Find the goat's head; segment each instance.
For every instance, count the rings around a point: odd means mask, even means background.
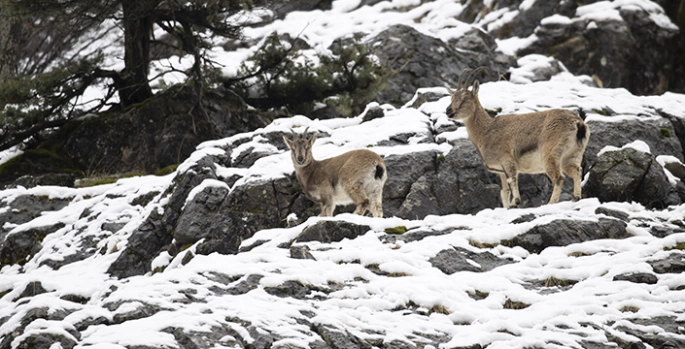
[[[476,109],[476,105],[480,103],[478,100],[479,82],[476,78],[478,74],[487,69],[488,68],[482,66],[472,70],[468,68],[463,71],[459,79],[457,89],[455,90],[448,88],[447,89],[451,96],[451,103],[446,109],[446,113],[449,118],[457,119],[458,120],[465,119],[473,115]],[[472,85],[471,90],[467,89]]]
[[[291,129],[292,135],[284,135],[283,138],[286,144],[291,151],[291,157],[295,167],[303,167],[309,165],[313,159],[312,150],[312,145],[316,139],[316,135],[312,133],[308,133],[308,128],[301,134],[296,133]]]

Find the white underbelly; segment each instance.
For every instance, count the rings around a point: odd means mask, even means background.
[[[341,185],[336,185],[334,188],[333,198],[333,202],[337,205],[345,205],[353,203],[352,199],[349,196]]]
[[[519,159],[518,166],[518,171],[521,173],[544,173],[545,171],[541,156],[539,152],[531,152],[524,155]]]

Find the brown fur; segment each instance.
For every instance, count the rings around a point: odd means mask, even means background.
[[[565,173],[574,179],[573,201],[581,198],[581,161],[590,136],[590,130],[578,114],[565,109],[553,109],[532,113],[500,116],[495,118],[490,117],[481,106],[478,98],[479,82],[475,79],[471,90],[466,86],[454,91],[448,89],[452,97],[451,103],[447,110],[448,117],[463,120],[470,138],[478,149],[487,168],[491,171],[499,174],[502,182],[501,199],[504,207],[517,207],[520,203],[520,196],[518,186],[518,173],[546,173],[551,180],[554,187],[549,203],[555,203],[559,201]]]
[[[338,156],[319,161],[314,159],[312,153],[312,146],[316,137],[306,131],[302,134],[293,134],[293,136],[284,136],[284,141],[290,150],[297,178],[304,194],[311,200],[320,205],[321,209],[320,216],[332,216],[336,206],[341,204],[354,203],[356,207],[354,213],[363,215],[369,210],[374,217],[383,217],[382,202],[382,190],[387,177],[387,173],[383,160],[378,154],[366,149],[353,150]]]

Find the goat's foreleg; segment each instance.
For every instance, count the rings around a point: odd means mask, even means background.
[[[500,173],[501,185],[501,192],[500,192],[502,204],[504,208],[508,208],[511,198],[511,192],[507,177],[504,173]]]
[[[504,175],[510,191],[512,195],[512,198],[510,202],[509,207],[515,208],[519,206],[521,202],[518,184],[518,170],[515,163],[512,163],[504,167]]]
[[[319,216],[324,217],[329,216],[333,216],[333,212],[335,207],[333,204],[332,200],[326,200],[320,202],[321,211],[319,215]]]

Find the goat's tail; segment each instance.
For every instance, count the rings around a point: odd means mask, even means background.
[[[576,134],[576,140],[579,146],[582,146],[586,142],[589,137],[589,130],[587,126],[584,121],[586,119],[587,115],[583,109],[579,107],[578,111],[578,115],[581,119],[581,121],[577,121],[576,124],[577,131]]]
[[[582,121],[578,121],[576,124],[577,127],[576,138],[577,143],[580,145],[584,144],[586,142],[589,135],[588,129],[586,124]]]
[[[380,180],[384,177],[385,173],[385,167],[380,164],[378,164],[377,166],[376,164],[376,169],[375,176],[374,176],[376,180]]]
[[[581,108],[578,109],[578,114],[580,118],[581,118],[584,122],[587,116],[586,112]]]

